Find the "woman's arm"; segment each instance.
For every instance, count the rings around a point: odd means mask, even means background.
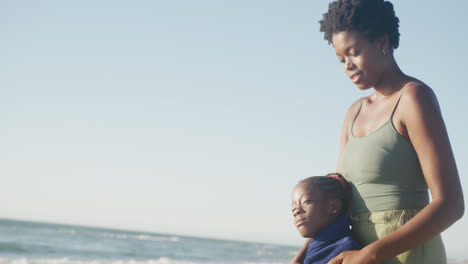
[[[301,264],[303,263],[306,256],[308,246],[312,239],[308,238],[305,243],[298,253],[290,263],[291,264]]]
[[[432,197],[432,201],[414,217],[394,232],[358,251],[344,252],[330,261],[331,264],[359,264],[378,263],[416,247],[439,234],[463,216],[464,210],[463,194],[454,158],[445,126],[436,98],[431,89],[423,84],[409,84],[406,89],[399,106],[400,118],[401,125],[406,128],[407,134],[416,151],[421,164],[422,170]]]
[[[348,142],[348,138],[352,123],[361,103],[361,99],[359,99],[350,107],[345,117],[341,131],[340,140],[340,149],[337,166],[336,172],[342,174],[341,167],[341,160],[342,154]]]

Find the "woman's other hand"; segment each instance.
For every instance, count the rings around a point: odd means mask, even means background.
[[[373,257],[367,254],[366,254],[365,250],[355,250],[351,251],[345,251],[341,253],[340,254],[329,261],[328,264],[377,264],[377,263]]]

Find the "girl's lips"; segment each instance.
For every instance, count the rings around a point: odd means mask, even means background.
[[[298,227],[303,224],[304,224],[305,220],[306,219],[301,219],[296,222],[296,226]]]

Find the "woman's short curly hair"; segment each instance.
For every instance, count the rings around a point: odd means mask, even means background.
[[[324,37],[330,44],[332,41],[333,34],[344,31],[357,31],[362,33],[371,40],[375,40],[388,33],[389,43],[389,47],[393,50],[399,46],[399,19],[396,17],[392,3],[382,0],[338,0],[329,4],[329,8],[327,13],[323,14],[323,20],[319,21],[320,25],[320,32],[324,32]]]

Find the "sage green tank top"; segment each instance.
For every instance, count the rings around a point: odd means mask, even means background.
[[[395,110],[398,105],[399,98],[388,121],[374,132],[364,137],[355,137],[352,132],[355,121],[362,108],[363,99],[350,128],[348,142],[342,155],[341,168],[344,177],[351,182],[353,194],[353,212],[357,213],[373,211],[412,209],[420,209],[426,206],[429,201],[428,188],[416,153],[412,145],[396,131],[392,120]]]

